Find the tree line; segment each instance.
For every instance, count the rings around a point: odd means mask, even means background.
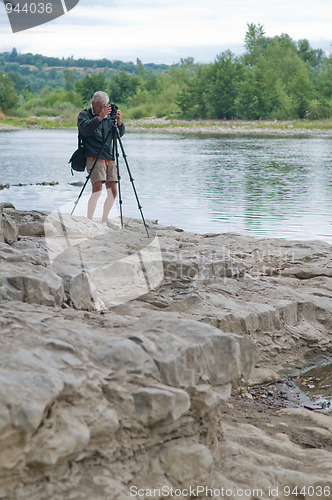
[[[332,55],[325,54],[322,49],[313,49],[306,39],[294,41],[287,34],[271,37],[266,37],[263,26],[252,23],[247,25],[244,43],[245,49],[243,55],[237,56],[228,50],[216,56],[211,64],[198,64],[190,57],[174,65],[147,65],[138,60],[134,63],[124,63],[103,59],[98,61],[49,58],[43,56],[21,55],[14,48],[11,53],[0,54],[0,109],[5,113],[23,117],[30,115],[59,117],[63,120],[74,121],[78,110],[88,105],[95,89],[104,89],[110,96],[111,101],[117,104],[131,118],[171,116],[188,119],[207,119],[284,120],[301,118],[319,119],[332,118]]]

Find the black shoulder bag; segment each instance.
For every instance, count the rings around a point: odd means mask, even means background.
[[[85,170],[86,166],[86,155],[85,150],[80,134],[78,134],[78,148],[72,155],[68,162],[69,163],[71,164],[72,175],[74,175],[73,171],[83,172]]]

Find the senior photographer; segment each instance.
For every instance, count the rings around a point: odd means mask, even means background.
[[[118,183],[117,169],[113,152],[113,139],[116,140],[111,129],[114,125],[114,121],[111,119],[112,107],[108,105],[109,99],[107,93],[98,90],[93,96],[90,108],[80,112],[78,118],[78,128],[85,148],[87,160],[86,167],[89,174],[95,162],[95,165],[91,174],[92,192],[88,202],[87,217],[92,220],[96,207],[97,202],[101,194],[103,183],[106,183],[107,196],[104,204],[102,218],[103,222],[107,221],[108,215],[112,207],[117,194],[117,181]],[[125,127],[121,119],[121,111],[117,109],[115,117],[121,137],[125,131]],[[99,153],[106,138],[107,139],[101,153]]]

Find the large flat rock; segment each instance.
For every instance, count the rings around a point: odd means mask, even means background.
[[[197,235],[149,222],[150,239],[140,221],[127,220],[123,230],[115,220],[110,226],[83,218],[57,213],[20,212],[11,207],[2,207],[3,214],[0,237],[0,497],[7,500],[127,499],[133,496],[162,498],[175,492],[177,497],[219,498],[223,487],[232,497],[263,498],[289,498],[287,486],[306,488],[306,496],[319,497],[319,486],[331,491],[332,436],[329,414],[290,409],[270,418],[245,412],[245,403],[240,415],[232,404],[233,392],[245,394],[246,384],[272,380],[330,357],[332,320],[331,247],[323,242],[294,242],[283,240],[260,240],[235,234]],[[9,238],[11,227],[18,235]]]

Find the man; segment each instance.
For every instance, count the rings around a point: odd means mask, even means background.
[[[109,132],[112,127],[112,120],[108,119],[112,108],[108,105],[109,99],[107,93],[98,90],[93,96],[91,106],[89,109],[81,111],[78,117],[78,128],[85,147],[87,160],[86,168],[89,174],[96,159],[97,161],[91,174],[92,192],[88,202],[87,217],[92,220],[96,207],[97,202],[101,194],[103,183],[106,183],[107,196],[103,208],[102,221],[106,222],[110,211],[117,195],[117,184],[118,180],[115,159],[112,151],[113,139],[113,131]],[[125,127],[121,119],[121,110],[116,110],[116,119],[121,137],[125,131]],[[101,154],[100,151],[103,143],[107,136],[107,140]]]

